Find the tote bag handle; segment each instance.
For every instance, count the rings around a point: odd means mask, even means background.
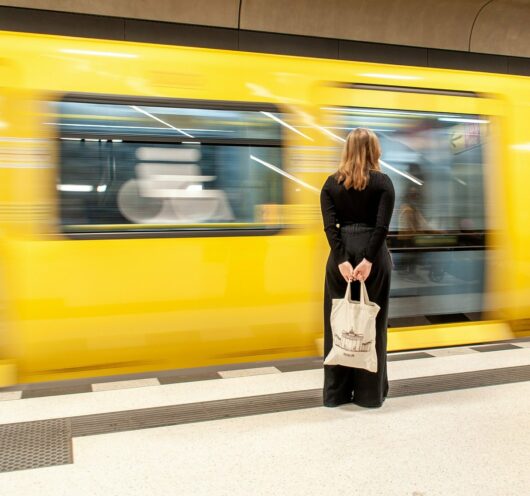
[[[371,303],[368,295],[366,285],[364,281],[361,281],[360,301],[361,305],[366,305]]]
[[[360,304],[362,305],[366,305],[371,303],[367,292],[366,286],[364,281],[360,281],[361,288],[360,295]],[[346,291],[344,299],[349,302],[353,301],[351,299],[351,284],[352,283],[348,282]]]

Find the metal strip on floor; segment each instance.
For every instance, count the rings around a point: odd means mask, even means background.
[[[73,437],[183,424],[303,409],[322,406],[322,389],[307,390],[212,401],[118,412],[71,417],[72,433]],[[391,381],[389,397],[397,397],[423,394],[470,388],[521,382],[530,380],[530,365],[512,367],[441,375],[429,377],[422,377]]]

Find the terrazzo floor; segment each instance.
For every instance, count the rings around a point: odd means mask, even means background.
[[[370,410],[351,405],[330,409],[324,407],[141,430],[73,438],[74,464],[0,474],[0,494],[7,496],[114,495],[243,496],[266,495],[458,496],[518,496],[528,494],[530,479],[528,468],[528,447],[530,443],[530,381],[437,393],[390,398],[381,409]],[[319,369],[278,373],[267,368],[261,374],[239,372],[227,379],[154,386],[150,383],[124,389],[0,402],[0,424],[23,421],[230,398],[322,387],[322,373]],[[391,380],[530,364],[530,347],[500,351],[439,354],[434,358],[388,362]]]

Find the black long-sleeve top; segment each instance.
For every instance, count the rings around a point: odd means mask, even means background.
[[[321,191],[320,200],[325,232],[335,261],[338,265],[348,260],[348,255],[341,237],[340,227],[348,224],[361,223],[375,227],[364,250],[364,256],[368,261],[373,262],[374,258],[386,239],[394,206],[395,194],[392,182],[386,174],[376,171],[370,171],[370,177],[367,187],[363,190],[359,191],[352,188],[346,189],[343,184],[339,184],[333,175],[327,179]]]

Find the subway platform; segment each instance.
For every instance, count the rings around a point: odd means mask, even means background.
[[[322,364],[318,358],[190,370],[17,387],[0,391],[0,484],[2,496],[35,495],[231,495],[404,495],[413,496],[456,495],[528,495],[530,476],[528,469],[528,447],[530,443],[530,339],[521,340],[485,345],[411,351],[389,354],[390,396],[381,409],[364,409],[353,404],[330,409],[321,406]]]

